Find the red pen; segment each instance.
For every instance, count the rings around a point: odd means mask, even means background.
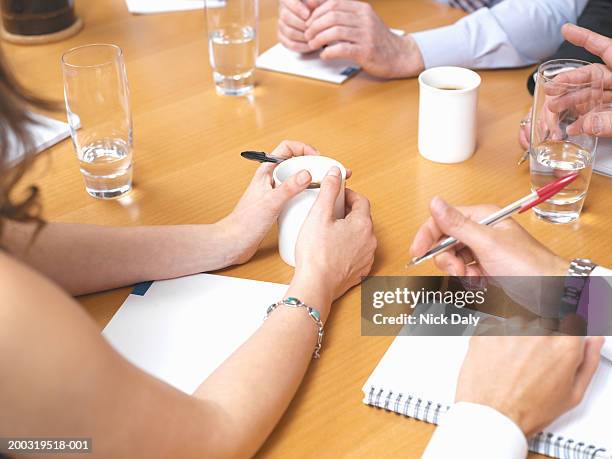
[[[547,200],[556,194],[577,178],[580,173],[574,172],[535,190],[531,193],[483,219],[479,223],[485,225],[491,225],[511,216],[516,213],[522,213],[542,202]],[[453,246],[459,242],[454,237],[448,237],[437,246],[431,249],[422,256],[413,258],[407,266],[416,265],[429,259]]]

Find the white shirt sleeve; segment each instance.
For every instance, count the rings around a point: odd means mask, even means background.
[[[452,406],[442,419],[427,447],[422,459],[444,459],[448,458],[459,459],[525,459],[528,449],[528,443],[522,431],[513,421],[494,409],[485,405],[463,402],[459,402]]]
[[[591,273],[592,276],[612,276],[612,270],[610,269],[599,266],[596,266]]]
[[[421,51],[426,68],[444,65],[452,65],[476,68],[501,68],[525,66],[535,63],[553,54],[562,42],[561,26],[568,22],[575,23],[585,6],[587,0],[504,0],[489,8],[481,8],[451,25],[412,34]]]

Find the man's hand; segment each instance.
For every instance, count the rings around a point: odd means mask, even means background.
[[[506,337],[472,337],[469,349],[459,376],[456,397],[456,402],[470,402],[492,407],[514,421],[527,437],[539,432],[559,416],[580,403],[599,363],[603,337],[586,338],[570,336],[556,336],[538,337],[534,336]]]
[[[294,51],[302,53],[307,53],[313,51],[304,35],[307,27],[306,22],[315,7],[319,5],[319,0],[307,0],[303,2],[300,0],[279,0],[279,12],[278,35],[279,41],[287,48]]]
[[[477,222],[500,209],[495,206],[485,205],[456,208],[449,205],[439,197],[434,197],[430,204],[431,218],[421,226],[415,237],[410,250],[412,256],[421,256],[446,236],[453,236],[461,243],[457,246],[441,253],[433,259],[438,268],[452,275],[461,276],[560,276],[566,274],[569,263],[553,253],[535,239],[513,219],[506,219],[492,226],[481,225]]]
[[[306,29],[301,29],[302,25],[292,18],[293,28],[299,32],[292,32],[292,42],[289,42],[285,33],[281,42],[291,49],[302,52],[324,48],[319,56],[324,60],[339,59],[347,59],[355,62],[371,75],[382,78],[399,78],[415,76],[424,69],[423,59],[416,43],[410,35],[400,37],[391,32],[374,11],[369,3],[351,0],[327,0],[315,8],[305,21]],[[281,27],[285,30],[289,14],[285,13],[281,15],[281,22],[286,23]],[[307,17],[303,11],[301,18]],[[307,48],[304,44],[303,38],[307,43]],[[291,0],[280,0],[285,3]]]
[[[605,65],[597,65],[589,66],[590,69],[597,70],[597,77],[600,78],[603,71],[603,104],[612,104],[612,39],[572,24],[565,24],[562,29],[564,38],[575,45],[582,47],[593,54],[598,56],[604,61]],[[577,135],[583,133],[600,137],[612,137],[612,106],[604,110],[592,111],[567,128],[568,135]],[[590,75],[586,72],[579,72],[574,71],[561,73],[554,81],[569,83],[578,83],[583,84],[589,81]]]

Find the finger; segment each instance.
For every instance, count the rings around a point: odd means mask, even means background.
[[[329,11],[310,23],[305,31],[305,35],[307,39],[311,39],[323,31],[335,26],[345,26],[357,28],[360,26],[359,17],[350,13],[339,11]]]
[[[273,180],[272,175],[273,171],[277,164],[271,163],[262,163],[257,169],[255,173],[251,183],[256,182],[262,182],[270,184],[273,184]]]
[[[308,40],[305,36],[304,32],[294,28],[288,25],[280,22],[278,26],[279,30],[279,34],[281,34],[291,41],[301,43],[307,44]]]
[[[297,42],[291,40],[284,36],[279,26],[278,33],[278,38],[281,44],[286,48],[292,51],[299,53],[308,53],[313,51],[307,43]]]
[[[325,2],[327,0],[305,0],[305,2],[304,2],[306,5],[311,11],[315,9]]]
[[[434,219],[430,217],[419,229],[414,238],[410,251],[412,256],[421,256],[443,237],[445,234]],[[467,217],[475,221],[479,221],[499,209],[498,207],[489,205],[479,205],[475,206],[457,207],[458,210]]]
[[[455,238],[469,247],[478,254],[478,250],[486,250],[491,241],[492,234],[491,233],[492,229],[484,225],[479,224],[472,220],[457,209],[449,205],[440,198],[436,197],[430,202],[430,209],[433,218],[436,224],[444,234],[451,236]]]
[[[592,337],[586,339],[584,345],[584,356],[582,362],[578,368],[574,382],[574,401],[576,405],[581,401],[596,370],[599,364],[600,358],[600,354],[604,341],[603,337]]]
[[[472,251],[467,247],[461,247],[458,249],[456,249],[456,256],[458,256],[463,262],[466,266],[474,262],[475,258]]]
[[[279,9],[279,20],[286,25],[303,32],[307,29],[306,23],[303,19],[299,17],[289,9],[285,7],[281,3],[281,7]]]
[[[519,132],[519,143],[522,148],[526,150],[529,148],[529,136],[526,131],[527,128],[521,128]]]
[[[357,13],[359,10],[361,2],[350,0],[327,0],[319,6],[315,8],[306,22],[307,26],[309,26],[316,20],[323,15],[330,11],[339,11],[353,13]]]
[[[333,43],[336,42],[343,42],[358,43],[361,37],[359,29],[345,26],[335,26],[325,30],[308,41],[308,45],[313,49],[318,49]]]
[[[612,137],[612,111],[605,111],[607,112],[590,113],[570,126],[568,126],[567,133],[570,135],[575,135],[582,133],[599,137]]]
[[[360,53],[360,49],[358,45],[352,43],[348,43],[337,43],[327,47],[320,53],[320,57],[322,60],[345,59],[353,60],[354,61],[358,61]]]
[[[346,213],[346,218],[354,218],[356,217],[363,218],[361,217],[370,218],[371,214],[371,208],[369,200],[364,196],[350,189],[345,189],[345,199],[347,212]]]
[[[466,266],[462,259],[456,255],[453,249],[450,249],[434,257],[434,262],[437,267],[441,270],[453,276],[461,276],[465,275]]]
[[[564,71],[558,74],[551,80],[546,82],[546,86],[545,89],[547,94],[558,94],[567,91],[567,87],[564,85],[571,84],[581,85],[600,80],[605,76],[606,67],[601,64],[590,64],[582,67],[578,67],[571,70]]]
[[[328,172],[322,181],[319,193],[311,211],[318,213],[325,219],[332,220],[336,201],[342,185],[342,179],[340,169],[334,165]]]
[[[299,18],[305,21],[310,17],[311,13],[310,9],[300,0],[281,0],[281,4]]]
[[[311,181],[311,176],[309,172],[305,170],[302,170],[285,181],[278,187],[274,189],[271,196],[272,202],[272,207],[276,212],[280,213],[280,211],[286,203],[288,201],[296,195],[307,188]]]
[[[579,46],[600,57],[607,65],[612,66],[612,39],[606,37],[579,26],[567,23],[562,28],[562,33],[565,39],[575,45]]]
[[[312,146],[305,143],[299,141],[289,140],[284,140],[271,152],[270,156],[284,159],[288,159],[292,157],[298,156],[311,155],[319,155],[318,150]]]

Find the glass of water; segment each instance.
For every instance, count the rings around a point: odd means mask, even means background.
[[[95,198],[108,199],[121,197],[132,189],[132,151],[133,137],[128,84],[122,50],[117,46],[109,44],[92,44],[74,48],[66,52],[62,57],[65,102],[72,139],[87,192]]]
[[[255,63],[257,55],[257,32],[258,0],[206,0],[206,12],[210,62],[213,72],[213,77],[218,94],[239,96],[248,94],[253,90],[255,82]]]
[[[532,191],[562,177],[578,171],[579,177],[553,197],[534,208],[536,215],[546,221],[554,223],[568,223],[577,220],[580,215],[590,182],[598,138],[582,132],[581,127],[583,121],[600,107],[603,97],[603,72],[598,66],[587,62],[575,60],[553,60],[541,64],[537,73],[531,127],[530,150],[530,171]]]

